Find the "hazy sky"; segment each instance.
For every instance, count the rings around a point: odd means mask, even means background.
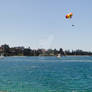
[[[47,48],[45,49],[52,48],[57,48],[57,49],[61,47],[64,49],[75,49],[90,50],[92,51],[92,8],[92,0],[0,0],[0,43],[1,45],[5,43],[10,45],[11,46],[24,46],[34,48]],[[65,19],[65,15],[70,12],[72,12],[74,16],[73,17],[73,18],[69,20]],[[76,26],[72,27],[72,25],[73,24]]]

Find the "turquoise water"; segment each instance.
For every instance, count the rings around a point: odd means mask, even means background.
[[[51,57],[5,57],[4,59],[0,59],[0,92],[92,92],[92,57],[90,56],[66,56],[61,58]]]

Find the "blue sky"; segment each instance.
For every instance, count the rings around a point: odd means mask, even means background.
[[[91,50],[92,52],[92,41],[91,43],[92,37],[92,0],[1,0],[0,3],[0,44],[8,44],[12,47],[13,46],[21,46],[30,47],[35,49],[40,48],[47,48],[45,49],[51,48],[55,48],[59,49],[61,47],[64,49],[74,49]],[[65,19],[65,14],[72,12],[73,14],[73,18],[69,20]],[[72,27],[72,25],[73,24],[76,26]]]

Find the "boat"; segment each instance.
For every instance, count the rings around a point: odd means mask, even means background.
[[[57,58],[60,58],[61,56],[61,54],[59,54],[58,53]]]
[[[0,59],[4,58],[4,56],[5,55],[1,54]]]

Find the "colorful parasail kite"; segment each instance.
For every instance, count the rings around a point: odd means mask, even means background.
[[[65,18],[67,19],[71,19],[73,15],[74,14],[70,13],[66,15]],[[75,25],[72,25],[73,28]]]
[[[71,19],[73,15],[74,14],[70,13],[65,16],[67,20],[68,19]]]

